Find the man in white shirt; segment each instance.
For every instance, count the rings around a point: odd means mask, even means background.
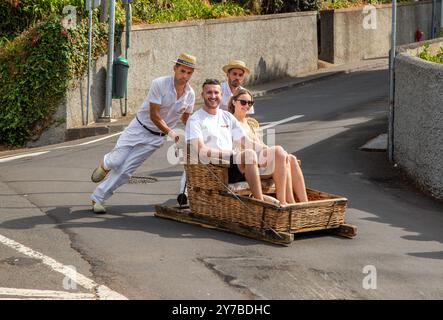
[[[257,151],[261,151],[262,148],[267,148],[269,154],[276,150],[274,160],[276,170],[273,170],[272,176],[276,184],[286,186],[286,154],[280,151],[281,148],[267,147],[260,144],[256,144],[247,137],[240,124],[232,114],[219,108],[221,97],[221,87],[219,82],[214,79],[207,79],[203,85],[202,97],[204,101],[204,106],[193,114],[190,118],[186,126],[186,142],[191,144],[191,148],[190,152],[195,152],[201,158],[229,159],[230,165],[228,172],[229,179],[229,183],[234,183],[240,181],[247,181],[254,197],[260,200],[264,200],[258,166]],[[243,151],[234,154],[233,142],[240,143]],[[281,189],[282,196],[281,203],[285,204],[285,187]]]
[[[91,180],[96,183],[104,180],[95,190],[91,196],[92,208],[95,213],[105,213],[104,201],[108,199],[119,186],[128,182],[133,172],[156,150],[162,146],[167,135],[177,144],[184,139],[172,130],[180,119],[185,125],[193,109],[195,101],[195,93],[188,83],[195,69],[196,58],[187,54],[180,54],[173,67],[174,75],[162,77],[153,80],[147,96],[135,117],[123,132],[112,151],[105,155],[101,164],[92,173]]]
[[[221,83],[222,96],[221,101],[219,108],[223,110],[228,111],[228,104],[229,100],[234,93],[239,89],[244,88],[240,85],[242,85],[246,78],[250,73],[249,69],[243,61],[239,60],[232,60],[226,65],[221,69],[226,73],[227,80]],[[247,114],[255,114],[254,107],[251,107]]]
[[[221,94],[222,94],[219,107],[222,110],[228,111],[228,104],[229,100],[234,93],[238,90],[243,88],[241,85],[244,81],[246,77],[250,74],[250,70],[243,61],[239,60],[232,60],[226,65],[222,67],[222,69],[226,75],[227,81],[221,82]],[[186,176],[184,172],[180,181],[179,194],[177,198],[177,202],[181,205],[187,203]],[[248,114],[255,114],[253,105],[247,113]]]

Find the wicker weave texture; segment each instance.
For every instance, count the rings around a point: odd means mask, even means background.
[[[344,223],[345,211],[348,199],[312,189],[307,189],[309,202],[285,207],[280,207],[255,200],[251,200],[244,196],[233,196],[225,194],[227,183],[227,169],[223,167],[208,165],[211,172],[203,165],[186,165],[188,181],[188,199],[191,210],[196,214],[208,216],[217,220],[239,224],[259,229],[272,229],[279,232],[287,232],[294,233],[332,228],[337,227]]]

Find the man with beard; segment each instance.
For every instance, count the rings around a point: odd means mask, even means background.
[[[276,185],[281,187],[276,191],[282,205],[286,203],[286,171],[287,164],[286,160],[287,154],[281,147],[268,147],[262,144],[257,144],[248,137],[240,124],[230,112],[219,109],[221,97],[221,85],[216,79],[207,79],[202,86],[202,97],[204,101],[204,106],[192,115],[186,125],[186,142],[190,144],[191,160],[193,162],[197,154],[200,160],[209,158],[229,160],[228,183],[235,183],[241,181],[247,181],[252,194],[255,199],[266,201],[273,197],[264,196],[262,192],[261,179],[258,167],[258,160],[257,153],[265,150],[269,155],[269,167],[273,168],[270,173]],[[239,151],[234,152],[234,142],[241,146]]]
[[[246,78],[250,73],[250,69],[246,66],[245,62],[238,60],[232,60],[226,65],[222,68],[228,80],[221,83],[222,96],[221,100],[220,109],[228,111],[228,103],[230,98],[234,94],[240,89],[245,89],[241,86]],[[250,107],[252,108],[248,112],[248,114],[254,114],[254,107]]]
[[[222,110],[228,111],[228,103],[230,98],[234,94],[240,89],[245,89],[240,85],[245,81],[246,76],[250,74],[250,70],[243,61],[239,60],[232,60],[226,65],[222,68],[227,77],[227,81],[221,82],[221,94],[222,94],[219,107]],[[180,181],[179,194],[177,198],[177,202],[181,205],[187,204],[187,202],[186,176],[184,172]],[[253,105],[247,113],[248,115],[255,114]]]
[[[105,213],[104,201],[108,199],[119,186],[128,182],[132,174],[152,153],[163,145],[166,135],[178,144],[184,139],[173,130],[180,119],[185,125],[193,109],[195,101],[195,92],[188,83],[195,70],[196,58],[190,55],[182,53],[177,59],[173,68],[174,75],[162,77],[153,80],[149,92],[140,109],[118,140],[113,150],[104,156],[103,160],[92,174],[91,179],[95,183],[100,182],[106,178],[95,190],[91,196],[92,208],[95,213]]]

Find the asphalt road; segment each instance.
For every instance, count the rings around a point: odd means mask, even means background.
[[[443,205],[420,192],[387,162],[386,152],[363,152],[358,148],[387,129],[388,72],[385,68],[344,74],[256,99],[256,119],[265,124],[297,115],[304,116],[276,126],[276,142],[301,159],[308,187],[348,197],[349,201],[346,217],[347,222],[358,227],[358,236],[353,239],[346,239],[319,232],[301,235],[288,247],[273,245],[232,234],[153,217],[154,204],[174,203],[183,166],[170,164],[164,159],[169,143],[151,157],[135,174],[157,178],[153,183],[124,185],[107,203],[108,214],[97,216],[90,211],[89,196],[95,186],[90,180],[91,171],[115,143],[117,136],[87,145],[51,150],[47,153],[0,162],[0,259],[0,297],[21,297],[50,296],[48,289],[62,295],[79,294],[78,298],[107,298],[100,289],[105,288],[112,298],[122,295],[130,299],[443,299]],[[66,275],[56,263],[72,266],[84,277],[82,285],[66,287]],[[49,258],[43,263],[27,249],[33,249]],[[12,296],[10,288],[21,289]],[[27,247],[21,247],[10,240]]]

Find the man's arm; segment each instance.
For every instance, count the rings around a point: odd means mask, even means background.
[[[193,150],[197,150],[199,157],[217,159],[226,159],[230,157],[230,155],[234,152],[231,150],[226,150],[215,148],[211,148],[205,145],[203,141],[203,139],[199,138],[197,139],[193,139],[189,141]]]
[[[164,120],[160,115],[160,105],[151,102],[150,105],[150,109],[149,114],[150,118],[155,125],[164,133],[168,135],[175,143],[179,143],[179,142],[183,137],[176,133],[173,129],[168,126]]]
[[[191,113],[186,112],[182,114],[181,119],[181,120],[184,125],[186,125],[188,118],[189,120],[190,114]]]
[[[161,105],[150,102],[150,106],[149,115],[151,120],[163,133],[168,134],[172,129],[168,126],[164,120],[160,115],[160,106]]]

